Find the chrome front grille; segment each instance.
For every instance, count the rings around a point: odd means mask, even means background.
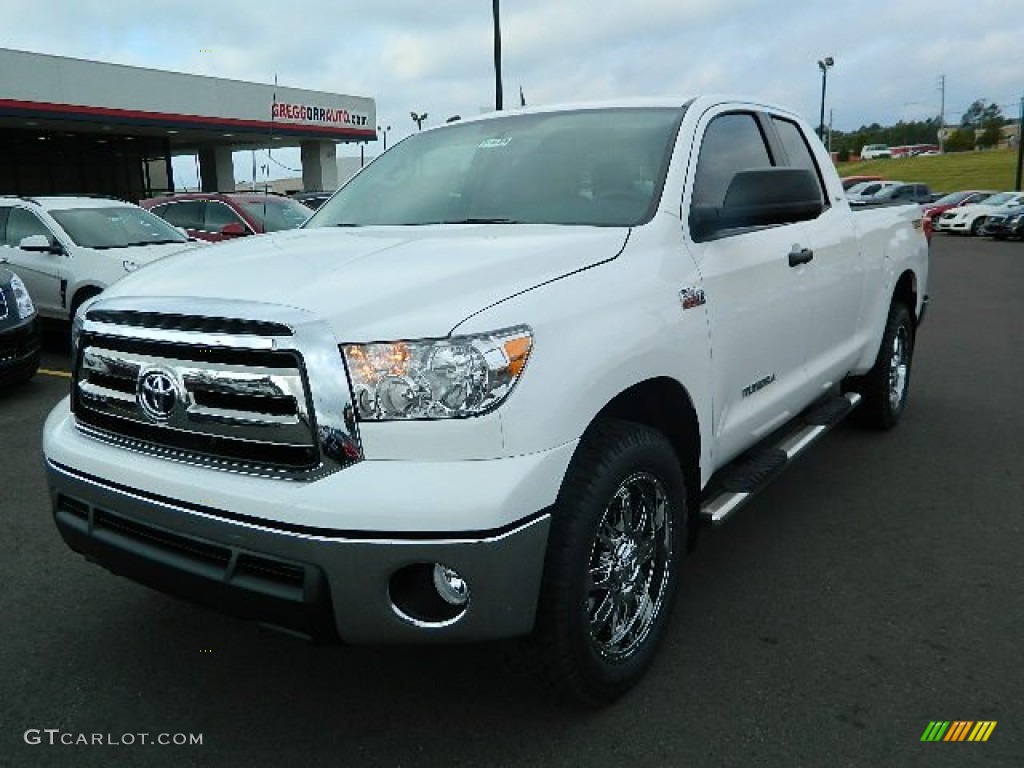
[[[128,448],[223,469],[293,479],[312,479],[361,459],[345,370],[337,346],[327,330],[301,316],[296,332],[286,323],[212,314],[208,316],[110,308],[111,300],[90,306],[78,343],[72,406],[80,429],[91,435]],[[255,309],[249,305],[238,305],[236,310]]]

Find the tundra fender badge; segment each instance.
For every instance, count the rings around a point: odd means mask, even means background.
[[[776,375],[773,373],[747,386],[742,389],[742,397],[745,398],[754,394],[776,381]]]
[[[679,295],[683,310],[691,309],[706,304],[706,299],[703,289],[688,287],[680,290]]]

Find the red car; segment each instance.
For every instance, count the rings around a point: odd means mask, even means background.
[[[989,191],[970,190],[950,193],[923,207],[922,211],[924,218],[934,224],[935,220],[946,211],[954,207],[981,202],[996,192]]]
[[[143,200],[138,203],[173,225],[185,230],[190,236],[207,241],[216,241],[254,234],[297,228],[313,213],[312,209],[293,199],[272,194],[250,193],[184,193]]]

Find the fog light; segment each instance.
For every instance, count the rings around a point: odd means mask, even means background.
[[[469,587],[465,580],[454,570],[441,564],[435,564],[433,570],[433,583],[440,597],[449,605],[462,607],[467,603],[469,598]]]

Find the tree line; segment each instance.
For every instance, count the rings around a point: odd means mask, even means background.
[[[865,144],[884,144],[890,146],[939,143],[940,119],[936,117],[921,121],[900,121],[891,126],[883,126],[877,123],[863,126],[852,132],[832,131],[831,148],[838,152],[840,161],[848,160],[850,155],[859,153]],[[1000,142],[1002,126],[1017,122],[1004,116],[998,104],[991,103],[984,99],[977,99],[963,114],[959,124],[947,137],[944,143],[945,151],[964,151],[995,146]]]

